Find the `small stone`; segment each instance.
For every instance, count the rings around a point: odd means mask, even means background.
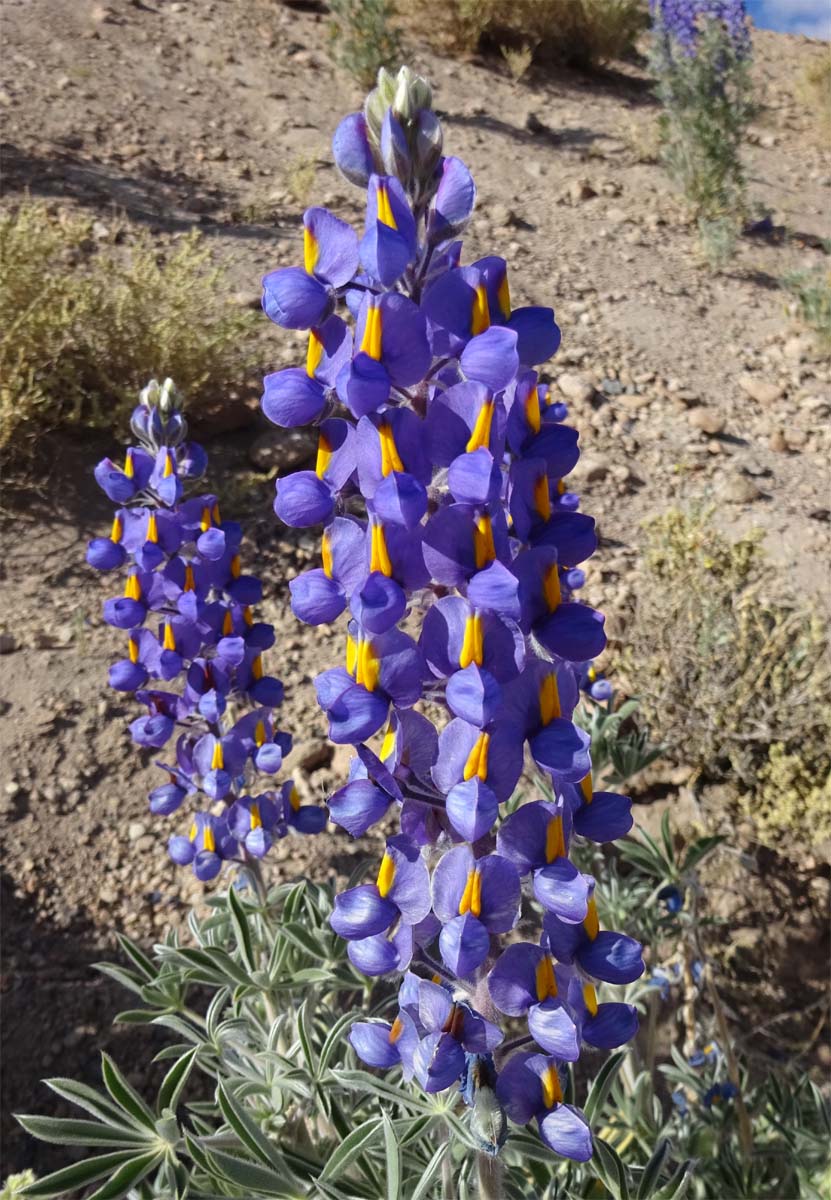
[[[576,179],[571,181],[568,187],[567,192],[568,197],[572,204],[576,204],[587,200],[596,197],[598,193],[586,179]]]
[[[607,220],[614,224],[622,224],[631,220],[629,214],[623,210],[617,207],[612,207],[607,210],[605,215]]]
[[[747,476],[739,471],[733,471],[723,477],[717,489],[719,498],[729,503],[745,504],[753,502],[761,497],[762,493],[758,486]]]
[[[787,431],[786,436],[788,447],[793,450],[801,449],[805,447],[809,439],[809,435],[806,430],[793,428]]]
[[[581,457],[578,468],[581,477],[588,482],[598,482],[608,477],[610,469],[609,465],[604,461],[600,459],[594,459],[590,457]]]
[[[756,375],[745,373],[739,378],[739,385],[746,394],[759,403],[765,406],[771,406],[775,404],[782,398],[783,390],[782,386],[761,378]]]
[[[723,432],[725,425],[724,418],[714,409],[702,406],[691,409],[688,416],[689,422],[692,427],[710,435],[717,435]]]
[[[619,396],[623,394],[624,390],[624,385],[617,379],[606,378],[601,383],[601,389],[606,396]]]
[[[772,432],[768,441],[769,448],[776,453],[786,453],[788,449],[788,444],[782,429],[777,429]]]
[[[217,162],[227,161],[228,155],[225,146],[211,146],[205,152],[205,157],[208,161]]]
[[[128,824],[127,833],[128,841],[135,842],[147,834],[147,826],[142,821],[133,821]]]
[[[570,373],[563,373],[557,381],[557,386],[564,396],[577,403],[586,403],[592,400],[595,393],[595,387],[586,376]]]
[[[303,742],[293,748],[293,761],[298,768],[308,774],[322,767],[328,766],[332,762],[333,749],[330,743],[322,739],[315,739],[307,742]]]
[[[0,654],[6,654],[13,653],[17,648],[17,643],[15,637],[9,633],[0,633]]]

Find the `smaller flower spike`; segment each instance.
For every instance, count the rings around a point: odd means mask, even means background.
[[[118,691],[131,692],[147,712],[130,723],[131,735],[138,745],[161,751],[173,742],[173,765],[160,764],[169,781],[151,790],[149,808],[156,816],[171,816],[193,797],[205,807],[193,817],[188,834],[171,836],[169,856],[205,881],[215,878],[226,861],[239,862],[259,858],[291,828],[303,833],[319,832],[326,824],[326,809],[301,804],[290,780],[273,784],[291,748],[291,737],[277,728],[274,713],[282,701],[282,684],[265,673],[262,655],[275,641],[272,626],[255,621],[251,607],[262,596],[260,581],[242,572],[240,527],[221,518],[216,496],[207,493],[183,499],[185,490],[204,470],[208,461],[201,447],[187,441],[187,425],[172,381],[152,382],[143,391],[130,423],[140,445],[128,448],[123,469],[104,459],[94,474],[105,493],[119,505],[109,537],[90,541],[86,561],[101,572],[127,566],[123,593],[104,602],[104,621],[126,633],[126,653],[110,666],[109,684]],[[329,253],[327,270],[337,270],[337,256]],[[237,720],[227,717],[231,704]]]

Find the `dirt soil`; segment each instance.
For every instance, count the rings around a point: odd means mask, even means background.
[[[451,62],[415,46],[412,63],[432,81],[449,151],[467,160],[479,186],[478,214],[466,242],[467,261],[491,251],[510,260],[514,302],[554,304],[565,338],[550,372],[581,431],[583,457],[573,480],[603,535],[585,596],[607,612],[613,651],[626,637],[626,615],[636,592],[640,521],[675,505],[708,500],[729,532],[761,526],[775,568],[826,606],[831,596],[830,364],[788,312],[781,276],[826,262],[822,239],[831,237],[831,149],[796,92],[799,77],[823,48],[805,39],[758,32],[754,67],[763,106],[746,155],[750,195],[773,216],[774,232],[745,238],[729,271],[714,276],[701,268],[690,223],[654,155],[656,110],[644,69],[629,64],[591,76],[533,71],[515,84],[500,59]],[[120,639],[99,620],[107,585],[83,564],[84,542],[108,526],[109,505],[93,485],[91,468],[113,446],[105,439],[64,432],[48,442],[36,491],[5,506],[0,584],[0,813],[4,834],[4,1171],[56,1163],[7,1120],[12,1111],[49,1110],[43,1075],[95,1075],[99,1045],[129,1066],[137,1052],[134,1032],[109,1027],[125,996],[88,967],[112,952],[117,928],[149,944],[168,924],[181,922],[202,888],[165,858],[166,829],[145,811],[154,770],[128,739],[131,702],[106,689],[106,666]],[[359,194],[337,176],[328,147],[338,119],[361,102],[361,92],[327,55],[327,15],[266,0],[108,0],[4,0],[5,80],[0,91],[5,206],[27,195],[96,216],[95,237],[105,241],[122,218],[149,229],[161,246],[197,227],[230,273],[239,304],[258,306],[261,274],[299,259],[298,211],[313,201],[359,223]],[[249,531],[246,559],[266,577],[265,615],[278,626],[273,666],[287,684],[284,722],[300,743],[291,761],[309,791],[322,798],[343,776],[347,757],[328,748],[310,682],[322,665],[340,657],[341,632],[302,628],[288,611],[286,582],[317,553],[313,535],[279,528],[270,508],[274,472],[297,468],[308,444],[272,430],[240,400],[214,414],[207,430],[214,484]],[[813,1037],[822,985],[827,869],[812,860],[795,867],[769,854],[729,914],[743,930],[748,976],[773,952],[770,1012],[785,1012],[797,1040]],[[269,858],[275,875],[312,871],[318,878],[349,872],[369,848],[329,834],[280,844]],[[261,372],[241,385],[256,394],[260,374],[298,360],[300,340],[263,322]],[[655,794],[643,793],[644,815],[655,820]]]

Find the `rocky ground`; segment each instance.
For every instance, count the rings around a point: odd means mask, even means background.
[[[606,610],[614,645],[626,640],[626,614],[636,593],[640,521],[674,505],[711,500],[718,523],[731,532],[761,526],[772,562],[798,589],[829,604],[831,364],[789,314],[780,276],[826,261],[821,239],[831,236],[831,150],[796,90],[802,70],[823,51],[819,43],[758,32],[755,69],[762,107],[747,154],[750,195],[773,216],[773,235],[744,238],[732,267],[716,276],[701,268],[692,228],[661,168],[653,161],[656,112],[645,71],[631,64],[590,77],[532,72],[515,84],[499,60],[453,62],[415,46],[411,61],[432,81],[449,148],[469,162],[479,184],[479,208],[465,254],[501,253],[511,261],[514,302],[553,303],[565,336],[551,373],[581,431],[583,457],[573,480],[603,534],[586,597]],[[27,194],[97,215],[100,230],[123,215],[165,241],[200,228],[229,272],[240,304],[257,305],[262,272],[298,259],[298,209],[312,200],[359,221],[358,198],[330,164],[328,145],[339,116],[360,102],[360,92],[327,56],[326,15],[265,0],[205,0],[197,5],[165,0],[4,0],[5,78],[1,91],[6,206]],[[116,928],[148,942],[201,894],[192,879],[166,862],[163,831],[145,813],[152,773],[124,732],[131,704],[106,692],[106,665],[117,639],[98,619],[104,587],[83,564],[84,542],[106,524],[108,507],[90,484],[90,467],[110,446],[77,434],[55,438],[36,492],[6,502],[0,573],[0,811],[4,832],[6,1112],[43,1108],[42,1075],[93,1073],[95,1047],[104,1044],[129,1063],[132,1037],[107,1027],[122,998],[87,965],[112,950]],[[266,616],[278,625],[277,671],[288,685],[284,724],[302,732],[294,762],[310,792],[323,797],[342,773],[344,763],[327,748],[309,684],[322,663],[338,656],[339,634],[300,628],[288,611],[286,581],[314,553],[313,537],[278,529],[270,510],[270,471],[292,469],[305,445],[250,424],[250,410],[238,402],[223,423],[246,426],[211,443],[214,477],[249,523],[248,561],[262,567],[267,583]],[[815,863],[765,891],[778,896],[767,919],[781,922],[781,967],[815,959],[812,980],[822,980],[822,917],[827,881]],[[340,836],[280,845],[272,856],[277,872],[342,873],[366,852]],[[263,320],[262,372],[296,360],[299,342]],[[4,1160],[9,1169],[32,1162],[32,1145],[11,1132]],[[752,904],[745,895],[742,909],[752,930]]]

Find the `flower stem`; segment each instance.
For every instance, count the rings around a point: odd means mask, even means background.
[[[478,1152],[477,1157],[479,1188],[479,1200],[502,1200],[503,1194],[502,1184],[503,1176],[503,1168],[500,1160],[483,1152]]]
[[[267,927],[267,917],[268,891],[263,877],[260,860],[250,856],[246,858],[244,869],[256,894],[257,901],[262,911],[261,918],[261,923]],[[266,1014],[270,1029],[277,1017],[277,1013],[269,990],[263,987],[262,992]],[[265,963],[266,968],[269,957],[268,949],[266,944]]]

